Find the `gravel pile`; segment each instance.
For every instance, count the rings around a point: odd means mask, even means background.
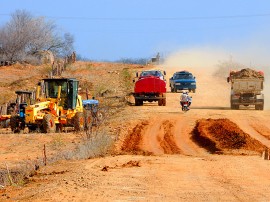
[[[252,69],[247,68],[236,72],[231,72],[231,76],[234,78],[264,78],[263,72],[259,71],[252,70]]]

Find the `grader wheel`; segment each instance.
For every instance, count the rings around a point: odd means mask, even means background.
[[[47,133],[55,133],[56,129],[56,127],[54,119],[51,114],[47,114],[45,115],[44,115],[42,123],[43,129],[44,132]]]

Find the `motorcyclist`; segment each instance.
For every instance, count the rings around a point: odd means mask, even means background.
[[[189,93],[185,91],[181,94],[180,99],[180,103],[182,107],[182,111],[183,110],[183,106],[185,102],[188,102],[188,110],[190,106],[192,101],[192,97],[191,97],[187,94]]]

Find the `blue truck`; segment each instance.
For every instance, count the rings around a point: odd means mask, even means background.
[[[175,72],[171,78],[169,80],[171,91],[172,92],[176,92],[179,90],[187,90],[194,93],[196,92],[196,82],[195,78],[192,73],[191,73],[187,71],[178,71],[180,72]]]

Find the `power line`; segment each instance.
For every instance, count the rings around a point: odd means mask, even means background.
[[[243,15],[233,15],[213,16],[201,16],[181,17],[145,17],[141,18],[131,17],[86,17],[66,16],[43,16],[45,17],[54,19],[73,20],[82,20],[101,21],[179,21],[198,20],[210,20],[223,19],[252,18],[266,17],[270,17],[270,14],[247,14]],[[0,16],[11,16],[11,14],[0,14]]]

